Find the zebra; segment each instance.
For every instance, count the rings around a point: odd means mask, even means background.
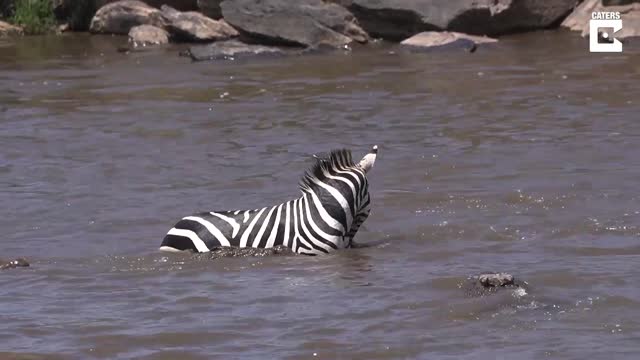
[[[165,236],[160,247],[161,251],[177,251],[190,250],[196,252],[207,252],[220,247],[240,247],[269,248],[280,245],[289,248],[295,253],[309,255],[317,255],[329,253],[338,249],[349,248],[354,245],[353,238],[370,213],[370,198],[366,175],[375,163],[378,147],[374,145],[370,152],[357,164],[353,162],[351,152],[346,149],[332,150],[328,156],[320,157],[314,156],[315,162],[305,173],[299,184],[302,197],[273,206],[252,210],[220,211],[203,212],[182,218]]]

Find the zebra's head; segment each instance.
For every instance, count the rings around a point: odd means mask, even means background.
[[[359,163],[354,162],[350,151],[345,149],[331,151],[328,156],[316,157],[316,162],[306,173],[299,184],[303,195],[312,206],[313,210],[327,227],[337,230],[350,240],[354,235],[360,225],[368,216],[370,209],[370,200],[366,175],[374,165],[377,155],[378,147],[374,146],[369,153],[365,155]]]
[[[363,157],[363,159],[359,162],[358,166],[360,166],[364,171],[366,173],[374,166],[376,159],[378,150],[378,146],[374,145],[369,153]]]

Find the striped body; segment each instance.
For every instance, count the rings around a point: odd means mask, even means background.
[[[301,182],[300,187],[302,194],[300,198],[270,207],[252,210],[224,211],[204,212],[185,217],[176,224],[164,238],[161,249],[168,250],[191,250],[199,252],[205,252],[223,246],[265,248],[281,245],[291,248],[294,252],[311,255],[324,254],[338,249],[351,247],[353,238],[361,225],[370,214],[370,201],[366,172],[373,164],[368,167],[352,163],[350,151],[338,149],[325,159],[317,159],[317,163],[306,173]]]

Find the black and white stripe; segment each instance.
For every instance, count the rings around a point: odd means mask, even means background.
[[[373,166],[377,152],[377,145],[357,164],[353,162],[350,151],[346,150],[333,150],[327,158],[317,158],[315,164],[306,173],[300,183],[301,197],[275,206],[252,210],[204,212],[185,217],[178,222],[166,235],[160,249],[168,251],[190,250],[198,252],[206,252],[218,247],[243,247],[266,248],[282,245],[291,248],[294,252],[311,255],[324,254],[338,249],[351,247],[353,238],[370,213],[370,199],[366,174]]]

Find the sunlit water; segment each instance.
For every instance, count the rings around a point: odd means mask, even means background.
[[[124,38],[80,36],[0,40],[0,219],[2,258],[28,257],[32,267],[0,271],[0,359],[209,359],[216,358],[435,359],[636,359],[640,334],[640,196],[640,46],[629,43],[622,54],[589,54],[587,40],[561,31],[503,38],[499,44],[470,53],[456,50],[415,54],[388,45],[337,53],[239,62],[195,63],[177,56],[180,47],[125,55],[114,51]],[[166,255],[156,251],[166,231],[181,217],[196,211],[254,208],[297,197],[297,181],[311,162],[312,154],[349,146],[359,158],[374,144],[381,146],[378,161],[370,176],[373,211],[356,239],[372,246],[321,257],[288,256],[212,259],[205,255]],[[467,276],[486,271],[507,271],[531,284],[527,294],[504,293],[481,299],[465,298],[459,285]]]

